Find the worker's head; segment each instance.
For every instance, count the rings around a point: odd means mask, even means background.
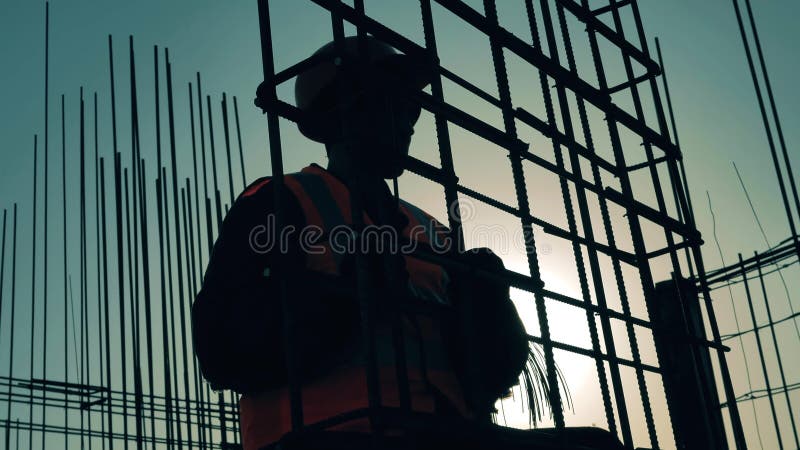
[[[305,115],[298,125],[301,132],[311,139],[325,144],[330,158],[348,158],[348,164],[385,178],[397,177],[402,172],[414,126],[420,114],[420,108],[412,95],[429,83],[431,71],[423,58],[415,58],[397,53],[392,47],[372,37],[365,37],[362,42],[364,47],[359,49],[359,37],[347,37],[342,42],[339,52],[334,41],[316,51],[312,57],[317,61],[311,68],[297,76],[295,88],[296,105]]]

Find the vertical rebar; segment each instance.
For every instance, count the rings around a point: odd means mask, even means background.
[[[194,181],[195,203],[195,211],[200,215],[199,196],[199,184],[197,154],[194,108],[192,83],[188,82],[188,92],[190,116],[190,125],[192,148],[192,156]],[[204,449],[206,448],[205,429],[206,431],[205,412],[205,408],[198,409],[200,427],[198,431],[200,446]],[[197,398],[201,405],[205,405],[204,392],[203,387],[200,383],[200,378],[195,379],[196,387],[196,392]],[[203,267],[202,256],[202,245],[192,245],[192,259],[196,250],[198,257],[198,268]],[[196,225],[197,240],[200,240],[201,233],[200,226],[201,221],[198,219]],[[189,219],[192,224],[190,231],[194,228],[193,214],[189,213]],[[196,365],[196,357],[192,360]],[[199,109],[202,110],[202,105],[201,103]],[[189,205],[191,211],[191,201]]]
[[[117,261],[119,301],[122,305],[122,281],[121,236],[121,213],[119,209],[121,204],[118,191],[119,175],[119,155],[117,143],[116,102],[113,56],[113,47],[112,36],[108,34],[109,65],[112,130],[112,147],[114,159],[115,205],[115,212],[117,239]],[[64,273],[65,295],[65,325],[66,323],[66,291],[67,279],[66,248],[66,202],[64,202],[64,240],[65,262]],[[123,385],[123,392],[126,392],[125,383],[126,378],[125,359],[124,332],[122,332],[121,349],[121,356],[123,363],[121,370]],[[127,419],[123,417],[123,426],[124,448],[128,450],[127,435]],[[111,401],[109,397],[109,433],[113,437],[113,416],[111,410]],[[123,407],[127,409],[127,396],[122,396]],[[121,330],[124,330],[124,319],[121,315]],[[65,327],[65,347],[67,340],[66,325]],[[113,448],[113,438],[110,438],[110,447]],[[107,389],[112,390],[110,382]],[[109,380],[111,379],[109,365]]]
[[[187,298],[189,305],[189,311],[191,311],[191,305],[198,289],[197,274],[194,253],[195,246],[192,216],[191,191],[190,181],[187,177],[185,180],[186,185],[185,189],[187,198],[186,204],[187,211],[184,212],[184,233],[186,241],[187,263],[187,271],[189,286],[189,294]],[[202,403],[200,384],[200,375],[197,364],[197,359],[192,356],[193,380],[195,398]],[[199,442],[202,448],[205,444],[201,431],[205,424],[203,410],[199,409],[197,412],[198,418],[198,428],[197,433]]]
[[[183,378],[187,424],[191,428],[191,406],[189,400],[189,393],[186,330],[185,314],[184,310],[185,298],[184,286],[182,282],[183,276],[183,261],[179,251],[181,239],[179,206],[178,199],[178,187],[177,166],[174,119],[174,108],[172,86],[172,75],[168,49],[165,49],[165,57],[167,77],[168,110],[170,137],[170,148],[172,171],[172,184],[173,204],[175,208],[175,227],[176,259],[178,272],[177,276],[178,284],[181,324],[181,338]],[[192,437],[187,428],[189,448],[192,446]]]
[[[45,1],[45,71],[44,76],[45,80],[44,99],[44,156],[43,217],[44,232],[43,235],[43,288],[42,296],[43,306],[43,326],[42,367],[42,380],[47,378],[46,368],[47,364],[47,331],[48,281],[48,199],[48,187],[49,175],[48,171],[49,151],[49,1]],[[47,408],[43,406],[42,411],[42,426],[44,427],[46,423],[46,416]],[[43,435],[41,449],[45,450],[45,440]]]
[[[36,234],[37,214],[37,191],[38,183],[37,179],[38,143],[38,135],[34,135],[33,181],[33,191],[32,214],[33,218],[31,227],[32,231],[32,254],[31,291],[31,316],[29,374],[31,380],[34,378],[35,333],[36,323],[35,315],[36,311],[36,258],[37,238]],[[33,424],[33,388],[29,393],[29,398],[28,402],[29,410],[28,423]],[[33,449],[33,436],[32,432],[33,428],[31,425],[28,430],[28,446]]]
[[[242,181],[242,189],[244,190],[247,185],[247,181],[245,173],[245,167],[243,153],[243,147],[241,135],[238,108],[237,97],[233,95],[234,110],[237,138],[239,153],[241,171]],[[197,179],[195,175],[195,180]]]
[[[754,310],[746,272],[741,254],[739,252],[738,258],[747,300],[755,337],[757,345],[759,358],[765,383],[772,416],[778,442],[779,448],[783,450],[783,445],[779,423],[777,417],[768,374],[762,345],[757,322]]]
[[[154,48],[154,55],[153,59],[154,63],[154,87],[155,95],[154,99],[155,107],[155,130],[157,159],[157,166],[156,175],[159,175],[163,164],[162,160],[161,141],[161,130],[160,107],[160,92],[158,56],[158,48],[157,44]]]
[[[100,188],[101,206],[98,211],[102,217],[102,244],[103,266],[102,270],[103,282],[104,323],[103,324],[106,346],[105,344],[106,392],[107,397],[105,403],[108,426],[108,449],[113,450],[113,420],[112,397],[111,379],[110,326],[108,274],[108,257],[107,244],[108,236],[106,224],[107,220],[106,215],[106,201],[105,190],[106,188],[104,158],[100,158]]]
[[[756,49],[763,80],[766,89],[774,124],[782,152],[784,162],[796,209],[800,216],[800,197],[798,196],[797,185],[795,181],[791,164],[782,130],[782,126],[775,102],[770,80],[767,69],[757,29],[753,15],[750,0],[745,0],[748,17]]]
[[[144,160],[141,160],[139,174],[140,178],[139,185],[139,202],[142,227],[142,240],[141,244],[142,258],[142,269],[145,315],[145,335],[147,355],[147,360],[150,422],[151,428],[151,444],[155,445],[156,434],[155,413],[154,370],[153,365],[154,357],[153,350],[151,300],[149,248],[149,235],[147,229],[148,218],[147,213],[147,207],[146,174]]]
[[[0,330],[2,330],[2,317],[3,301],[4,285],[5,263],[6,236],[7,216],[7,209],[3,208],[3,221],[2,244],[0,244],[2,248],[0,251]],[[8,417],[7,420],[11,420]]]
[[[134,400],[135,420],[135,441],[137,446],[137,450],[141,450],[142,444],[142,427],[143,405],[142,391],[140,371],[139,342],[138,328],[137,300],[133,292],[133,284],[138,281],[134,278],[133,262],[133,258],[132,254],[137,250],[133,248],[132,241],[131,210],[131,200],[128,171],[126,167],[123,172],[125,195],[125,212],[128,270],[131,330],[131,334],[133,361]],[[124,315],[125,308],[123,307],[120,315]]]
[[[165,257],[165,238],[164,240],[165,229],[163,215],[162,179],[159,173],[156,181],[157,215],[159,235],[158,237],[159,247],[159,265],[161,305],[162,342],[165,400],[167,448],[173,448],[173,439],[172,430],[174,422],[172,415],[172,379],[170,361],[169,337],[167,307],[167,298]]]
[[[210,95],[206,95],[206,100],[209,131],[209,137],[212,175],[214,192],[215,209],[215,213],[217,221],[217,232],[220,232],[222,221],[222,210],[218,180],[218,175],[216,163],[216,153],[214,141],[214,129]]]
[[[103,309],[102,277],[101,256],[101,239],[104,240],[106,236],[100,236],[100,178],[98,134],[98,99],[97,94],[95,91],[93,95],[94,148],[95,198],[95,248],[97,289],[96,293],[97,299],[98,356],[100,380],[101,386],[103,382],[104,365],[103,360],[104,343],[103,334],[103,317],[102,313]],[[103,412],[104,404],[100,406],[101,437],[105,435],[105,422]],[[101,446],[105,450],[106,446],[105,440],[101,438]]]
[[[612,362],[609,367],[619,412],[623,439],[626,445],[632,446],[629,421],[618,366]],[[612,433],[617,434],[616,423],[610,397],[610,392],[602,359],[595,359],[601,393],[609,429]],[[596,250],[593,246],[586,246],[598,305],[606,309],[605,291]],[[593,230],[585,190],[577,184],[575,185],[583,230],[588,241],[594,242]],[[542,15],[549,52],[554,62],[559,62],[558,49],[549,8],[546,2],[541,2]],[[565,132],[570,141],[576,141],[569,109],[569,105],[563,84],[555,83]],[[591,295],[580,246],[577,241],[573,241],[572,245],[583,296],[587,306],[591,304]],[[570,70],[576,71],[575,64],[570,37],[565,22],[564,9],[557,5],[557,14]],[[560,181],[570,233],[578,234],[567,180],[561,176]],[[541,88],[545,100],[548,122],[554,127],[557,123],[553,109],[553,105],[546,75],[539,70]],[[616,357],[616,350],[607,314],[600,312],[605,345],[609,356]],[[594,315],[587,307],[586,312],[594,352],[600,352],[599,338]],[[582,99],[577,99],[584,136],[588,148],[593,151],[591,136]],[[580,162],[573,146],[568,146],[572,171],[579,180],[583,179]],[[553,139],[553,148],[558,167],[562,170],[565,165],[558,140]],[[530,16],[529,20],[532,32],[538,34],[532,1],[526,2]],[[534,36],[534,47],[542,48],[538,36]],[[592,169],[597,170],[596,162],[591,161]],[[631,337],[633,330],[629,323],[628,330]],[[620,297],[624,297],[624,287],[621,288]],[[604,222],[608,234],[609,224]],[[617,277],[617,282],[621,284],[621,277]],[[609,241],[613,246],[613,235]],[[638,351],[634,351],[634,356],[638,357]],[[595,183],[599,184],[596,176]]]
[[[531,218],[529,199],[520,155],[510,148],[509,155],[517,200],[527,257],[528,267],[532,278],[537,281],[541,280]],[[561,430],[565,425],[561,397],[558,382],[550,333],[550,325],[548,321],[545,300],[541,293],[534,293],[538,319],[542,335],[545,358],[546,374],[549,388],[548,394],[556,428]],[[494,33],[489,37],[495,76],[501,101],[505,132],[513,138],[517,136],[516,125],[514,121],[508,80],[503,53],[503,48]],[[483,4],[487,19],[494,27],[499,27],[496,5],[494,0],[484,0]]]
[[[278,290],[281,301],[283,313],[283,336],[290,397],[292,430],[300,430],[303,426],[302,395],[300,383],[298,376],[298,362],[295,354],[294,321],[294,313],[292,305],[288,298],[286,281],[284,277],[278,276],[279,283]],[[282,154],[282,147],[278,115],[269,109],[266,114],[268,130],[270,160],[272,171],[272,182],[274,190],[275,220],[277,230],[282,230],[285,224],[283,201],[284,191],[284,172]],[[270,101],[277,98],[276,87],[271,82],[275,74],[274,60],[268,0],[258,0],[258,10],[262,64],[264,80],[270,81],[268,94]],[[275,265],[280,273],[279,265]]]
[[[607,304],[597,252],[594,247],[587,247],[597,301],[601,309],[600,317],[606,351],[610,357],[616,358],[616,348],[609,318],[606,312]],[[608,363],[614,389],[615,400],[618,409],[623,441],[629,447],[633,446],[629,417],[618,364]],[[557,4],[557,12],[570,70],[577,73],[577,69],[563,7]],[[631,317],[629,302],[619,259],[611,256],[612,265],[623,311],[627,317]],[[594,241],[591,221],[584,189],[576,185],[584,233],[589,241]],[[616,242],[609,215],[607,201],[603,196],[598,196],[599,205],[607,242],[612,249],[616,249]],[[594,155],[595,151],[584,100],[578,97],[577,102],[581,125],[588,150]],[[604,368],[601,372],[602,362],[598,360],[601,386],[606,415],[612,419],[609,425],[610,431],[617,433],[613,423],[614,417],[607,385]],[[635,335],[631,324],[627,323],[626,329],[628,333],[629,343],[633,351],[635,361],[640,361],[639,353],[635,343]],[[576,152],[570,146],[570,153],[573,173],[581,179],[580,163]],[[591,159],[590,164],[594,183],[598,187],[602,187],[602,180],[597,163]],[[567,112],[564,119],[565,129],[571,120],[568,116],[569,105],[564,97],[560,102],[562,113]],[[558,61],[558,48],[553,44],[550,48],[554,59]],[[592,337],[593,341],[597,340],[595,329]],[[558,83],[559,91],[563,91],[563,87]],[[574,133],[570,133],[570,138],[574,141]],[[593,344],[599,348],[599,343]]]
[[[2,316],[4,292],[5,270],[6,242],[7,220],[7,209],[3,209],[3,214],[2,250],[0,252],[0,330],[2,330]],[[6,423],[6,436],[8,435],[8,431],[10,427],[10,416],[7,416],[5,421]],[[9,398],[7,403],[11,404],[11,398]],[[9,383],[10,381],[10,374],[9,376]]]
[[[783,365],[783,359],[781,355],[775,330],[775,324],[772,317],[771,309],[769,303],[764,278],[761,267],[761,259],[758,252],[754,252],[759,280],[767,314],[769,326],[774,347],[779,370],[781,377],[782,389],[785,395],[787,405],[789,414],[789,420],[792,427],[793,435],[796,447],[800,449],[800,441],[795,423],[794,412],[791,401]],[[768,395],[772,396],[772,392],[768,391]],[[756,329],[755,333],[759,333]]]
[[[61,127],[62,149],[62,210],[63,214],[62,219],[63,233],[62,240],[63,262],[63,283],[64,289],[63,294],[64,298],[63,331],[64,381],[69,382],[68,359],[68,304],[68,280],[67,261],[68,257],[67,246],[67,212],[66,189],[66,145],[65,122],[65,98],[63,94],[61,96]],[[69,425],[69,401],[65,396],[64,414],[65,450],[69,450],[69,438],[67,432]]]
[[[450,136],[447,125],[447,121],[440,113],[434,116],[439,154],[442,171],[445,177],[444,184],[445,198],[448,214],[448,224],[451,231],[451,236],[455,242],[457,249],[464,249],[464,241],[461,220],[461,212],[456,188],[458,181],[454,167]],[[426,48],[431,58],[438,63],[438,49],[437,45],[430,0],[420,0],[421,11]],[[431,81],[431,93],[438,102],[444,102],[444,96],[441,76],[437,70]]]
[[[230,203],[232,205],[234,201],[234,193],[232,169],[232,165],[230,147],[230,138],[228,114],[227,96],[223,91],[222,101],[221,104],[222,114],[225,145],[227,160],[227,162]]]
[[[117,243],[117,274],[119,327],[120,343],[120,351],[122,392],[125,393],[122,397],[122,410],[127,412],[127,357],[125,307],[124,274],[124,261],[123,257],[124,253],[123,242],[123,219],[121,158],[120,153],[115,151],[114,157],[115,171],[115,212]],[[128,419],[127,415],[123,415],[123,440],[125,449],[129,449]]]
[[[199,72],[196,73],[197,87],[197,96],[198,114],[200,129],[200,141],[203,176],[203,180],[205,205],[205,209],[207,236],[207,241],[209,256],[213,246],[213,231],[211,217],[211,211],[209,205],[207,171],[204,127],[201,81]],[[201,261],[202,259],[202,251],[201,253]]]
[[[83,385],[87,384],[86,379],[86,354],[84,344],[86,337],[85,304],[86,296],[85,273],[86,260],[85,243],[85,222],[86,216],[85,193],[85,107],[83,93],[83,87],[81,87],[79,97],[80,108],[79,113],[79,183],[79,289],[80,340],[79,342],[80,368],[80,383]],[[81,424],[81,448],[85,448],[85,411],[81,410],[80,416]]]
[[[680,149],[679,137],[676,124],[667,78],[666,71],[663,60],[659,40],[657,37],[655,41],[658,59],[658,63],[661,68],[661,77],[663,84],[664,92],[672,130],[672,134],[676,148]],[[689,189],[685,173],[683,158],[679,158],[678,167],[680,174],[683,187],[686,191],[687,208],[678,208],[679,218],[683,223],[694,223],[694,216]],[[695,277],[694,266],[691,257],[690,249],[686,247],[685,252],[686,261],[691,279]],[[675,197],[675,205],[681,205],[677,197],[678,193],[676,188]]]
[[[800,242],[788,198],[782,171],[780,165],[776,151],[774,139],[765,108],[763,96],[758,80],[754,65],[749,43],[748,43],[739,5],[737,0],[732,0],[733,5],[742,40],[749,69],[753,82],[760,113],[762,119],[767,140],[781,195],[781,199],[786,212],[790,233],[795,245],[795,249],[800,259]]]
[[[12,254],[11,269],[12,273],[11,280],[11,300],[10,323],[10,339],[9,353],[8,376],[10,381],[13,376],[15,321],[16,287],[16,275],[17,221],[17,203],[14,203],[14,210],[13,225],[14,223],[12,242]],[[7,394],[8,398],[6,416],[9,421],[11,417],[11,399],[13,383],[9,382]],[[5,448],[10,449],[9,435],[7,432],[5,442]],[[17,423],[17,430],[19,429]]]
[[[179,404],[180,394],[178,379],[178,370],[175,328],[176,321],[174,312],[175,306],[172,264],[172,248],[170,236],[169,206],[167,188],[167,182],[166,169],[162,167],[161,174],[161,193],[163,197],[165,246],[164,244],[161,250],[166,249],[167,255],[166,254],[168,280],[170,327],[170,334],[172,361],[172,367],[174,368],[172,382],[175,387],[175,416],[178,447],[183,448],[182,430],[181,421],[181,409]]]

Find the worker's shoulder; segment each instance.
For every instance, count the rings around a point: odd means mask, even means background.
[[[253,211],[257,211],[261,213],[274,211],[275,205],[274,188],[275,184],[273,176],[263,176],[251,182],[238,196],[231,211],[236,211],[242,214],[248,214]],[[291,218],[295,217],[300,207],[298,200],[291,189],[284,189],[282,197],[284,206],[288,211]],[[286,174],[287,177],[297,175],[295,174]]]

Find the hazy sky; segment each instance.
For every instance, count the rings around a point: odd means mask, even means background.
[[[163,47],[169,47],[174,84],[180,180],[191,173],[187,86],[198,70],[202,75],[204,92],[211,95],[215,124],[220,122],[219,103],[222,92],[238,97],[248,182],[269,172],[265,117],[251,105],[256,86],[262,79],[256,1],[215,2],[210,0],[162,2],[158,1],[51,1],[50,74],[50,180],[51,233],[60,233],[60,177],[61,163],[60,94],[66,97],[68,173],[77,174],[79,87],[84,86],[88,121],[92,119],[92,93],[98,92],[100,154],[110,160],[111,146],[107,35],[113,34],[121,152],[130,158],[127,38],[134,34],[143,150],[151,176],[154,170],[153,45],[159,45],[159,63],[163,71]],[[729,1],[639,1],[651,51],[656,51],[652,39],[660,37],[691,194],[699,227],[705,239],[704,256],[708,269],[722,265],[713,241],[706,191],[713,202],[718,234],[726,264],[735,261],[737,251],[747,255],[766,248],[730,162],[737,164],[772,245],[790,235],[732,6]],[[44,5],[38,1],[4,0],[0,6],[0,34],[2,67],[0,89],[0,209],[20,202],[20,242],[18,298],[30,299],[30,261],[33,148],[34,134],[39,134],[40,165],[42,160],[44,124]],[[800,137],[800,96],[795,85],[800,63],[796,22],[800,6],[792,0],[752,0],[760,35],[796,177],[800,159],[796,150]],[[283,69],[308,55],[331,38],[329,17],[309,1],[282,0],[271,2],[277,69]],[[441,64],[492,94],[498,95],[487,40],[434,5]],[[456,169],[462,183],[510,204],[516,203],[507,159],[500,149],[451,126]],[[540,235],[541,269],[550,289],[580,298],[580,291],[575,281],[571,248],[555,238]],[[423,40],[418,1],[367,0],[367,13],[420,44]],[[527,171],[533,212],[566,228],[558,183]],[[281,127],[286,169],[293,172],[312,162],[326,163],[322,146],[303,139],[292,124],[284,121]],[[544,117],[537,74],[507,54],[514,102]],[[440,189],[409,174],[400,179],[401,195],[444,220],[446,215]],[[589,338],[584,315],[549,304],[555,339],[577,344]],[[522,39],[531,42],[522,0],[497,0],[501,24]],[[423,113],[412,143],[412,155],[439,165],[431,115]],[[446,84],[447,100],[501,129],[501,115],[488,105]],[[595,374],[593,362],[566,358],[560,364],[568,370],[573,395],[584,395],[583,386]],[[577,400],[576,412],[566,420],[574,425],[603,424],[602,408]],[[499,224],[513,230],[518,222],[479,204],[474,210],[474,224]],[[585,56],[586,40],[580,27],[571,28],[580,66],[589,70],[584,76],[595,83],[591,62]],[[531,151],[552,161],[551,143],[522,129],[519,137],[531,143]],[[504,257],[507,266],[518,271],[528,270],[521,254],[511,249]],[[724,333],[736,330],[729,311],[720,303],[720,322]],[[52,292],[62,291],[60,262],[52,264]],[[0,349],[8,346],[7,314],[2,314]],[[21,305],[18,327],[28,329],[31,313]],[[279,88],[280,97],[292,104],[292,82]],[[77,189],[68,191],[70,210],[77,211]],[[60,241],[54,237],[51,255],[61,258]],[[747,391],[738,372],[734,379],[737,392]],[[166,121],[162,114],[162,144],[167,146]],[[623,73],[620,66],[607,67],[612,78]],[[534,315],[533,307],[518,304],[523,315]],[[583,325],[570,328],[572,317],[583,318]],[[68,252],[75,256],[78,244],[70,240]],[[465,1],[482,12],[481,0]],[[221,137],[216,135],[217,153],[223,154]],[[596,387],[585,387],[587,398],[598,392]],[[235,170],[235,191],[243,185]],[[8,364],[4,357],[0,364],[4,375]],[[537,335],[539,326],[526,319]],[[795,364],[792,379],[800,377]],[[788,311],[785,298],[780,307]],[[593,122],[593,131],[603,126]],[[625,341],[623,332],[615,339]]]

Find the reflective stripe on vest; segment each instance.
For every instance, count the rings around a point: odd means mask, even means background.
[[[412,409],[423,412],[434,412],[433,394],[427,386],[432,385],[447,398],[465,415],[469,415],[457,378],[450,365],[438,323],[430,317],[419,315],[407,315],[403,319],[403,327]],[[344,184],[322,168],[312,165],[295,174],[288,174],[284,177],[285,183],[298,200],[308,225],[317,227],[326,234],[338,226],[353,224],[349,190]],[[343,412],[368,406],[364,365],[352,364],[340,368],[303,388],[303,407],[306,424],[312,423]],[[256,396],[243,396],[240,402],[240,415],[245,449],[256,448],[274,441],[290,430],[288,392],[285,387]],[[404,255],[409,278],[408,283],[409,291],[421,299],[449,305],[446,293],[449,279],[442,267],[409,255]],[[394,352],[390,329],[377,330],[376,344],[380,374],[381,402],[383,406],[399,406],[399,390],[396,378]],[[409,224],[403,231],[403,237],[435,247],[442,243],[447,231],[445,227],[416,206],[401,200],[400,210],[408,219]],[[319,253],[307,253],[306,263],[307,269],[337,275],[344,255],[334,252],[326,237],[319,245],[325,250]],[[364,224],[373,223],[364,213]],[[358,431],[369,431],[367,427]],[[344,396],[342,390],[348,391]]]

